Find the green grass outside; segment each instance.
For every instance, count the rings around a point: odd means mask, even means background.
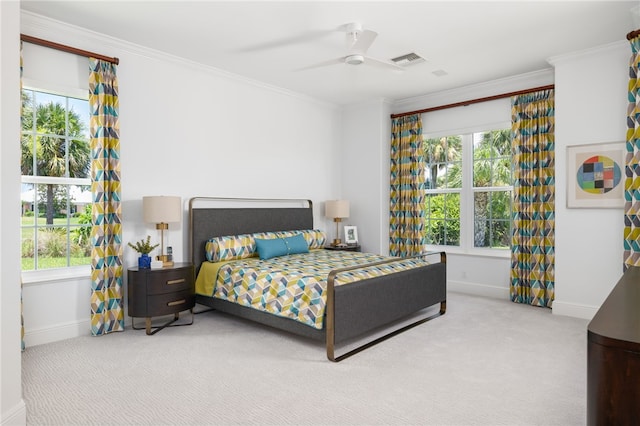
[[[38,270],[46,269],[63,268],[67,267],[66,261],[67,262],[66,258],[48,258],[38,257]],[[89,265],[91,261],[91,257],[79,257],[77,258],[73,257],[69,259],[70,261],[70,266],[80,266]],[[34,270],[34,258],[22,258],[21,267],[23,271],[30,271]]]
[[[35,217],[31,216],[22,216],[21,221],[22,226],[33,226],[35,222]],[[66,225],[68,219],[64,218],[54,218],[53,223],[55,225],[62,225],[60,226]],[[79,217],[70,217],[70,225],[78,225]],[[46,226],[46,218],[40,217],[38,220],[38,226]]]
[[[66,257],[46,257],[38,256],[38,270],[44,269],[63,268],[68,267]],[[23,241],[33,239],[34,231],[35,217],[31,216],[22,216],[21,223],[24,226],[21,231],[21,237]],[[88,255],[87,257],[71,257],[69,260],[71,266],[81,266],[90,264],[91,259]],[[33,257],[23,257],[21,260],[21,270],[28,271],[34,270],[34,265],[35,261]],[[57,226],[66,227],[67,223],[67,218],[54,218],[53,226]],[[46,218],[38,218],[37,223],[38,227],[46,228]],[[69,225],[80,225],[77,217],[71,217],[69,221]]]

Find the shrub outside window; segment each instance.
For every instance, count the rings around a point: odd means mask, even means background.
[[[460,199],[462,191],[462,173],[463,169],[462,158],[463,149],[461,136],[447,136],[435,139],[428,139],[424,141],[426,167],[425,174],[426,189],[425,206],[427,214],[426,221],[427,243],[436,245],[453,246],[460,246]]]

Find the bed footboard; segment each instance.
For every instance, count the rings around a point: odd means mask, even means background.
[[[335,286],[334,281],[338,273],[362,267],[343,268],[332,271],[329,275],[327,286],[326,319],[326,341],[327,359],[338,362],[378,343],[445,313],[446,309],[446,252],[433,252],[414,257],[422,257],[436,255],[440,255],[440,262],[400,272],[342,286]],[[396,321],[436,304],[440,304],[440,309],[436,314],[420,319],[359,346],[341,355],[336,356],[336,344]],[[397,259],[373,263],[369,266],[397,261]]]

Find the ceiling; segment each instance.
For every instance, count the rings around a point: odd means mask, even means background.
[[[626,40],[626,34],[635,29],[630,8],[640,4],[636,1],[424,1],[284,1],[42,1],[22,0],[22,9],[140,45],[145,46],[270,85],[341,105],[383,98],[397,100],[550,68],[547,58]],[[301,69],[327,60],[345,56],[348,49],[344,24],[359,22],[364,29],[378,32],[366,55],[388,62],[393,58],[413,52],[424,58],[424,62],[411,64],[399,70],[378,66],[370,59],[359,65],[336,64],[317,68]],[[99,54],[114,56],[113,52],[96,50]]]

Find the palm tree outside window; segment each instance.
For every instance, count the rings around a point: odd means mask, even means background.
[[[424,143],[426,163],[426,193],[425,202],[426,218],[425,230],[428,244],[439,246],[458,247],[462,250],[485,249],[508,249],[510,245],[511,209],[512,189],[511,136],[510,129],[499,129],[482,132],[426,138]]]
[[[90,116],[88,100],[63,96],[25,88],[22,92],[21,176],[22,194],[21,237],[22,271],[67,267],[90,264],[91,245],[89,238],[91,219],[89,120]]]

